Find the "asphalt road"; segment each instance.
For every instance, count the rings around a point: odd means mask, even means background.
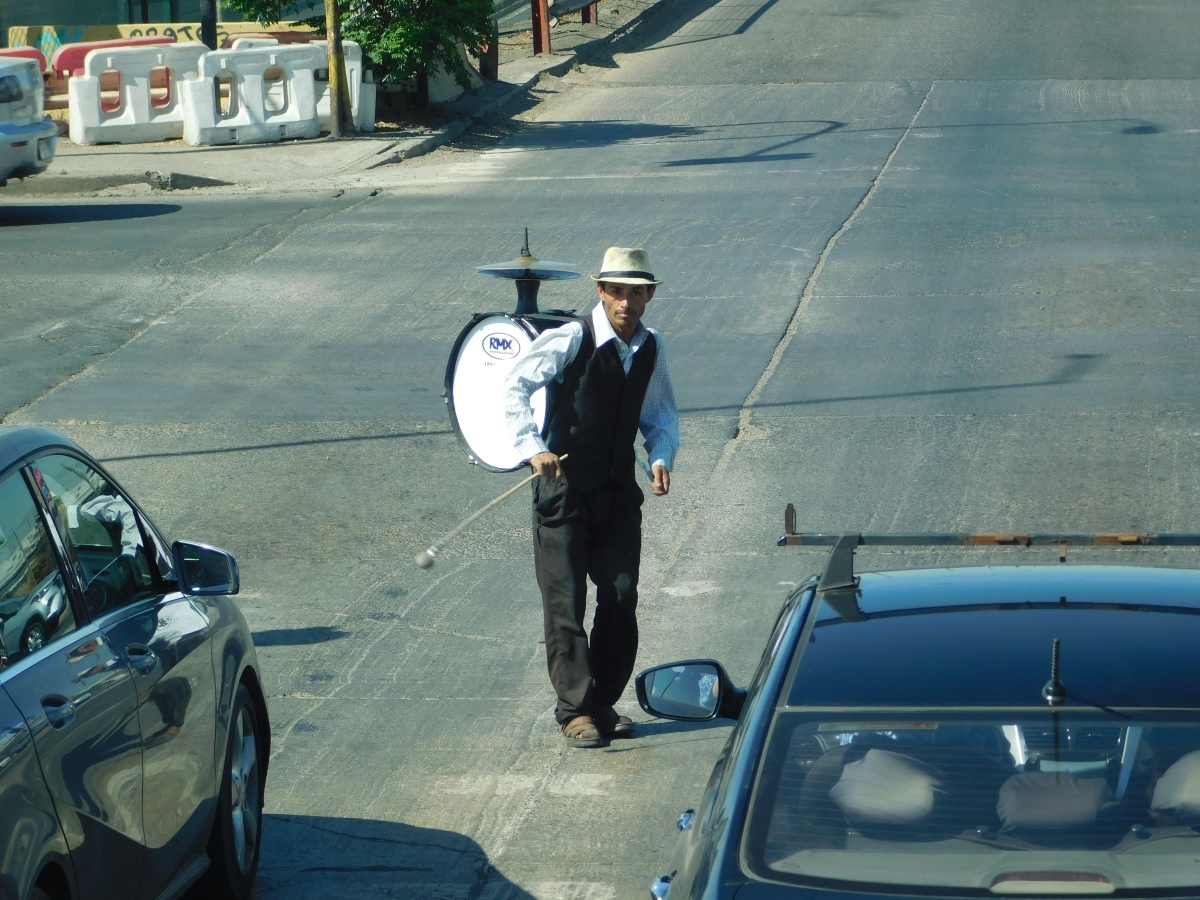
[[[639,664],[713,655],[745,682],[787,587],[821,566],[819,555],[773,546],[789,499],[808,530],[1198,530],[1197,275],[1200,9],[1190,2],[1110,0],[663,0],[655,14],[514,122],[378,175],[380,191],[268,196],[191,193],[167,200],[0,202],[4,374],[0,407],[10,420],[55,424],[103,457],[170,535],[210,541],[237,553],[246,587],[240,599],[267,667],[275,739],[260,897],[640,898],[671,852],[676,814],[696,798],[729,728],[646,722],[630,694],[621,708],[642,723],[637,737],[601,751],[567,751],[554,731],[524,502],[500,509],[422,573],[410,561],[431,539],[516,480],[470,467],[450,431],[440,393],[448,348],[473,311],[512,309],[511,286],[476,277],[470,267],[512,257],[527,224],[537,254],[594,268],[607,244],[644,244],[666,282],[646,315],[664,334],[683,417],[684,444],[668,499],[647,498]],[[589,307],[590,280],[544,286],[542,306]],[[964,561],[964,556],[905,553],[864,557],[866,566]],[[1155,551],[1145,562],[1194,562]]]

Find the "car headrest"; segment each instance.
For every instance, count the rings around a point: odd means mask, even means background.
[[[940,789],[941,781],[918,761],[902,754],[880,749],[870,749],[862,759],[845,765],[838,781],[830,790],[830,796],[838,805],[848,820],[876,824],[910,824],[921,821],[933,810],[936,792]]]
[[[1151,810],[1174,811],[1178,815],[1193,815],[1200,814],[1200,751],[1194,751],[1184,755],[1166,770],[1155,786],[1151,803]]]
[[[1047,828],[1086,824],[1094,821],[1099,810],[1107,804],[1109,791],[1105,778],[1078,778],[1073,774],[1061,772],[1027,772],[1011,776],[1000,789],[997,811],[1005,829],[1020,827]]]

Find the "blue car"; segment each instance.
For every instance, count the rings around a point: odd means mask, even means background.
[[[202,880],[208,897],[242,899],[250,895],[257,871],[270,731],[259,666],[248,627],[230,596],[239,592],[239,575],[233,556],[213,547],[180,541],[169,545],[133,500],[100,465],[70,440],[45,428],[0,426],[0,738],[0,899],[8,900],[171,900]]]
[[[989,566],[854,574],[854,548],[867,543],[1058,545],[1063,559],[1071,545],[1197,545],[1198,535],[1069,535],[813,536],[792,533],[782,543],[836,543],[825,572],[797,588],[782,609],[749,689],[737,690],[716,660],[689,660],[648,669],[636,681],[640,704],[655,717],[697,721],[725,717],[738,720],[701,798],[678,821],[682,832],[673,860],[650,888],[655,900],[911,898],[1064,897],[1196,898],[1200,885],[1200,571],[1125,565]]]

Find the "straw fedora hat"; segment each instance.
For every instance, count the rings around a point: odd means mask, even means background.
[[[608,282],[637,285],[657,285],[662,283],[653,276],[648,252],[640,248],[609,247],[604,256],[600,273],[590,277],[597,282]]]

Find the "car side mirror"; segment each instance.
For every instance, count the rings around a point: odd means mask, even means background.
[[[237,564],[233,556],[226,551],[205,545],[177,540],[171,547],[181,592],[191,595],[227,595],[238,594],[240,587],[240,578]]]
[[[693,660],[673,663],[647,669],[637,676],[636,687],[638,701],[643,710],[655,717],[686,721],[705,721],[720,717],[738,719],[744,702],[745,690],[736,688],[722,666],[714,660]]]

